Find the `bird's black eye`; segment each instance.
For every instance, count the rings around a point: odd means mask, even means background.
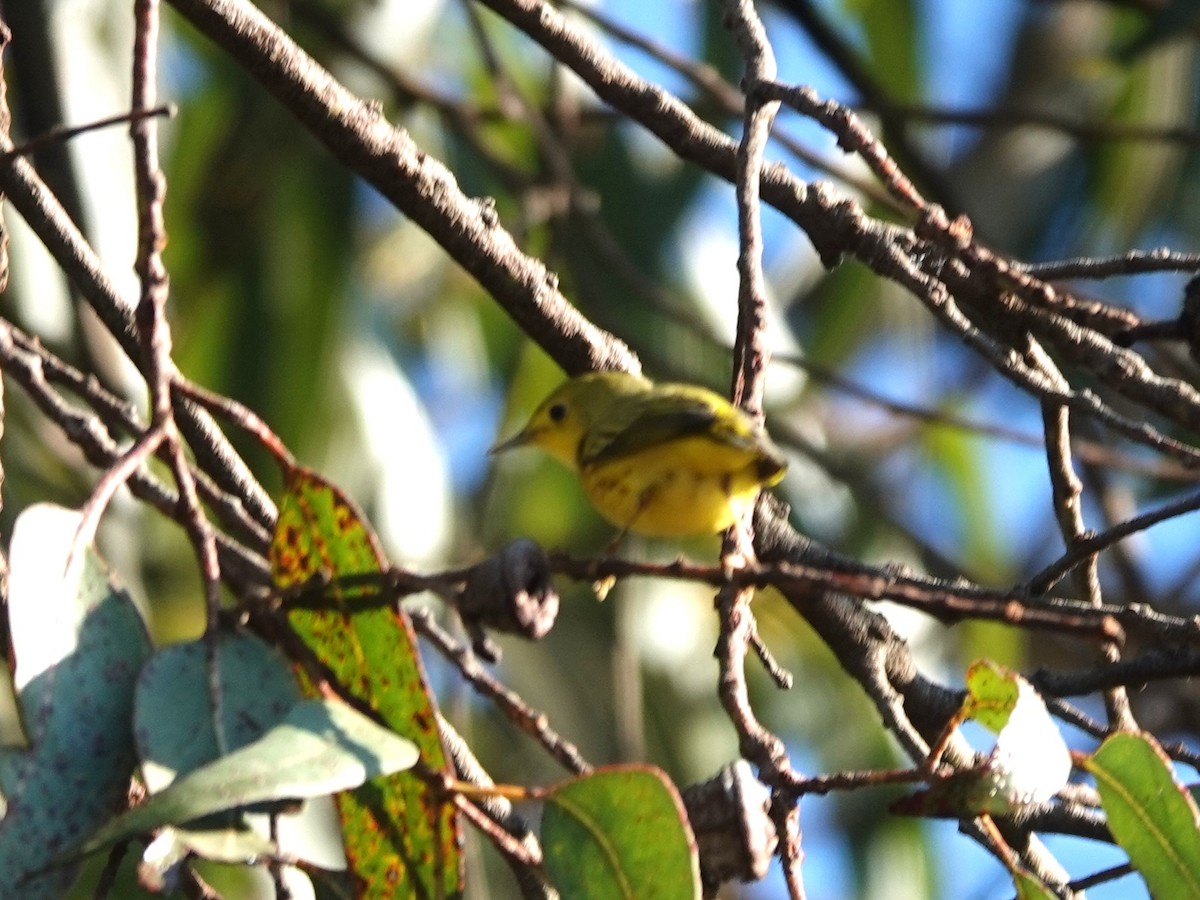
[[[549,408],[548,413],[551,420],[556,423],[562,422],[565,418],[567,413],[567,408],[565,404],[561,403],[556,403]]]

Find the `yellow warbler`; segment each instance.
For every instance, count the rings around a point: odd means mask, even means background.
[[[697,386],[682,384],[655,384],[640,376],[606,371],[570,378],[545,399],[518,434],[490,449],[492,454],[523,446],[536,446],[578,473],[587,496],[601,515],[622,529],[652,536],[682,536],[719,532],[741,517],[753,502],[760,488],[780,482],[787,466],[781,452],[750,417],[716,393]]]

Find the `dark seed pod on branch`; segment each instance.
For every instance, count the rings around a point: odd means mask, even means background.
[[[722,883],[736,879],[745,882],[761,880],[766,874],[777,843],[777,833],[768,811],[770,799],[767,788],[759,782],[745,760],[740,759],[727,765],[708,781],[688,786],[682,790],[682,797],[698,844],[701,874],[707,896],[714,896]]]
[[[521,635],[532,640],[539,640],[549,633],[555,622],[559,606],[559,598],[554,588],[547,559],[540,546],[531,540],[521,539],[507,545],[494,555],[478,564],[471,572],[461,595],[458,609],[465,625],[472,636],[477,652],[490,659],[497,658],[496,648],[486,639],[482,628]]]

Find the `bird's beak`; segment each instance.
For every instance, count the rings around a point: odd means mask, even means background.
[[[494,445],[488,451],[488,455],[494,456],[509,450],[527,445],[534,435],[528,430],[523,430],[510,438]]]

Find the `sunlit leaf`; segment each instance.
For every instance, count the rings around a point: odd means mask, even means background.
[[[967,697],[963,700],[964,717],[978,721],[997,734],[1006,726],[1013,711],[1016,707],[1021,694],[1021,681],[1018,676],[988,660],[975,661],[968,669],[966,676]]]
[[[413,766],[417,758],[416,747],[340,701],[299,701],[283,721],[269,730],[259,739],[181,777],[141,805],[128,811],[92,836],[82,848],[87,853],[109,844],[166,824],[182,824],[214,813],[264,801],[316,797],[356,787],[374,778]]]
[[[379,713],[385,723],[419,747],[422,764],[432,772],[449,772],[409,617],[397,608],[356,609],[353,601],[371,596],[377,589],[366,585],[351,589],[333,582],[326,592],[329,609],[291,608],[288,620],[340,683]],[[389,779],[337,797],[348,861],[363,896],[453,896],[461,890],[459,826],[454,807],[414,773],[401,773]],[[279,590],[294,588],[319,575],[328,579],[381,572],[384,562],[377,540],[352,502],[335,487],[310,471],[297,468],[290,473],[287,492],[280,502],[279,517],[270,553],[273,577]]]
[[[143,620],[127,594],[113,584],[95,552],[79,540],[80,513],[48,504],[30,507],[16,521],[10,551],[8,610],[15,657],[17,697],[30,749],[0,749],[7,811],[0,823],[0,897],[58,898],[74,878],[75,866],[67,865],[40,872],[124,804],[135,761],[131,722],[135,678],[150,650]]]

